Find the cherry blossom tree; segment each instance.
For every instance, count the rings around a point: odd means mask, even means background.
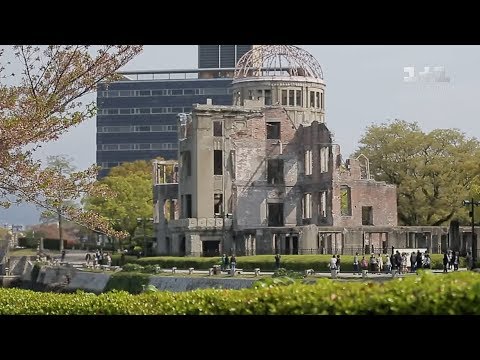
[[[52,45],[48,46],[16,46],[12,48],[15,61],[21,65],[21,73],[8,73],[9,62],[5,61],[5,51],[0,49],[0,206],[9,207],[12,203],[24,201],[32,202],[46,209],[51,209],[61,205],[54,202],[58,197],[58,189],[62,188],[62,194],[72,200],[79,199],[86,195],[95,196],[114,196],[106,187],[95,183],[98,167],[93,166],[85,170],[65,174],[43,166],[41,161],[35,159],[35,153],[44,143],[54,141],[73,127],[94,116],[96,109],[94,102],[86,104],[82,103],[83,96],[96,90],[97,84],[103,82],[107,83],[118,78],[116,72],[142,50],[142,46],[125,45],[92,46],[76,45]],[[95,230],[117,237],[125,236],[111,229],[107,219],[91,211],[87,211],[71,206],[63,206],[64,217]]]

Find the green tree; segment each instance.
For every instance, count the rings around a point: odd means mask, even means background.
[[[435,226],[445,224],[455,217],[462,222],[466,222],[468,212],[462,205],[462,200],[470,198],[479,181],[480,166],[478,161],[480,153],[480,142],[475,138],[467,138],[465,134],[456,129],[436,129],[428,133],[422,131],[416,122],[412,123],[401,120],[396,120],[390,123],[370,126],[360,140],[360,146],[355,155],[365,154],[370,162],[370,170],[373,176],[377,180],[397,185],[398,214],[400,223],[407,225],[431,225]]]
[[[112,169],[108,175],[99,182],[105,186],[116,195],[110,198],[98,197],[86,197],[84,200],[85,208],[95,212],[111,220],[112,226],[116,231],[127,231],[132,239],[138,227],[143,225],[137,223],[137,218],[151,218],[153,210],[152,191],[152,166],[150,161],[141,160],[129,163],[125,163]]]
[[[49,197],[45,199],[45,202],[49,208],[41,213],[40,218],[41,222],[48,223],[54,221],[58,221],[59,239],[60,244],[59,247],[61,252],[63,249],[63,221],[64,213],[67,208],[79,208],[79,205],[73,201],[71,189],[65,188],[59,186],[55,190]],[[76,168],[73,164],[74,159],[67,155],[61,154],[63,155],[47,156],[47,169],[53,172],[56,176],[68,178],[75,175]]]

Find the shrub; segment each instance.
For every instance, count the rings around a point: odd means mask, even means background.
[[[146,265],[141,271],[142,273],[153,274],[157,274],[162,272],[160,266],[156,265]],[[130,265],[134,265],[141,266],[137,264],[132,264]]]
[[[12,315],[19,314],[32,315],[51,314],[55,315],[120,314],[142,315],[146,314],[169,315],[196,315],[200,314],[231,315],[301,314],[382,315],[447,315],[451,314],[480,315],[480,274],[473,272],[460,272],[445,274],[435,274],[423,272],[418,276],[412,276],[381,283],[361,282],[347,283],[321,279],[314,285],[296,283],[289,286],[278,286],[254,289],[231,290],[217,289],[205,289],[186,292],[156,292],[134,295],[122,291],[116,290],[96,296],[88,293],[61,294],[43,293],[17,289],[0,289],[0,315]],[[108,285],[112,290],[112,282],[137,275],[136,283],[144,282],[137,288],[140,293],[148,278],[146,274],[134,274],[118,273],[112,276]]]
[[[144,269],[144,267],[138,264],[132,263],[128,263],[130,264],[127,264],[122,267],[122,271],[125,272],[142,272]]]
[[[148,285],[150,277],[146,274],[138,273],[128,273],[118,272],[111,275],[108,281],[104,291],[107,292],[113,290],[121,290],[126,291],[132,294],[137,294],[141,293],[144,287]]]

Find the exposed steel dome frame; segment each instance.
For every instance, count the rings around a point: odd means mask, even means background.
[[[301,77],[323,82],[323,72],[319,63],[312,55],[305,50],[293,45],[263,45],[256,46],[242,56],[237,63],[234,74],[233,83],[249,79],[261,78],[292,77]]]

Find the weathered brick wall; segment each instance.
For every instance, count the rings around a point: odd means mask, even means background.
[[[373,224],[377,226],[397,226],[397,205],[396,186],[373,180],[360,179],[360,169],[357,161],[351,161],[350,169],[337,169],[333,179],[333,195],[332,199],[333,221],[333,226],[358,226],[362,225],[362,206],[371,206],[373,211]],[[351,190],[351,208],[352,212],[351,216],[341,216],[341,212],[340,187],[343,185],[349,186]]]
[[[285,205],[284,211],[285,223],[296,225],[298,214],[297,210],[302,194],[294,188],[298,181],[299,164],[297,156],[298,150],[297,134],[292,123],[282,108],[274,107],[266,109],[263,117],[253,117],[241,121],[241,126],[233,125],[240,129],[229,135],[236,153],[236,164],[237,170],[236,174],[237,224],[239,228],[262,226],[267,226],[267,200],[283,201]],[[284,185],[271,186],[267,182],[267,161],[270,158],[284,159]],[[279,121],[281,130],[280,139],[267,139],[266,123],[270,121]]]

